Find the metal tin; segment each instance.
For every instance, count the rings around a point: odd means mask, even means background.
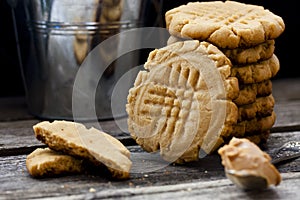
[[[72,106],[72,96],[74,81],[78,70],[90,52],[103,41],[120,32],[134,28],[143,26],[144,12],[149,1],[139,0],[86,0],[82,1],[74,0],[22,0],[27,20],[30,38],[29,45],[26,51],[27,57],[26,61],[23,65],[23,70],[25,81],[27,101],[30,112],[37,117],[45,119],[73,119]],[[102,120],[109,119],[126,115],[125,108],[119,111],[114,117],[111,110],[111,99],[112,91],[117,81],[127,72],[133,67],[138,65],[139,59],[139,52],[134,52],[112,63],[105,70],[99,82],[96,97],[96,110],[98,119]],[[99,56],[105,57],[111,54],[121,45],[128,45],[119,37],[110,47],[99,52]],[[126,99],[126,92],[117,98]],[[81,119],[88,119],[85,115]]]

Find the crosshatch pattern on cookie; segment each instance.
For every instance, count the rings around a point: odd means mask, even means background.
[[[261,43],[267,40],[274,39],[280,36],[285,28],[284,20],[279,16],[266,9],[261,6],[248,4],[232,1],[213,1],[211,2],[192,2],[167,11],[165,15],[166,26],[172,36],[173,35],[184,38],[189,38],[198,39],[202,41],[207,41],[221,48],[228,48],[232,49],[245,46],[253,46]]]
[[[197,63],[212,63],[217,70],[222,84],[230,78],[236,82],[232,85],[238,85],[236,77],[230,77],[231,72],[230,68],[231,64],[228,58],[214,46],[206,42],[200,42],[197,40],[191,40],[170,45],[161,49],[152,51],[149,55],[148,59],[144,67],[149,71],[143,71],[139,73],[134,84],[134,87],[130,89],[126,109],[128,113],[128,129],[132,136],[141,147],[150,152],[160,150],[162,155],[168,157],[169,149],[177,143],[189,143],[186,151],[198,152],[209,127],[212,116],[216,114],[213,108],[226,107],[224,123],[221,128],[221,134],[232,126],[237,123],[237,107],[230,99],[226,99],[226,93],[228,88],[224,87],[225,93],[210,94],[211,86],[207,85],[200,69],[190,63],[192,58]],[[179,160],[183,160],[198,159],[198,153],[186,157],[178,156]],[[235,96],[238,96],[238,87],[236,87]],[[210,79],[214,80],[215,76],[211,74]],[[189,58],[189,54],[195,55]],[[212,102],[212,98],[216,100]]]

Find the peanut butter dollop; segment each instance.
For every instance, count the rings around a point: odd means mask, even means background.
[[[225,168],[225,170],[234,170],[237,176],[242,176],[249,175],[258,176],[264,178],[267,182],[268,186],[271,185],[278,185],[281,181],[281,176],[277,169],[271,162],[271,158],[268,154],[264,152],[255,144],[249,140],[245,138],[237,138],[233,137],[228,144],[225,145],[218,150],[219,155],[220,155],[222,160],[222,164]]]

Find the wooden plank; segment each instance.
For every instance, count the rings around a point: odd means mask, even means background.
[[[156,186],[136,188],[116,189],[103,190],[77,195],[63,196],[58,198],[71,199],[103,199],[112,198],[149,199],[219,199],[275,199],[284,199],[289,200],[298,198],[300,194],[298,185],[300,184],[300,173],[288,173],[283,175],[284,182],[276,187],[271,187],[265,190],[259,191],[256,190],[252,191],[248,191],[242,190],[233,185],[228,179],[217,180],[204,182],[195,182],[172,185]],[[50,199],[56,199],[55,197]]]
[[[278,102],[284,102],[289,101],[287,102],[296,101],[300,99],[300,78],[287,78],[285,79],[276,79],[272,81],[273,90],[272,93],[277,103]]]
[[[167,198],[171,196],[181,198],[185,195],[188,197],[206,197],[214,195],[226,198],[239,196],[244,197],[250,195],[254,197],[258,193],[252,192],[245,192],[238,189],[225,177],[223,169],[221,165],[219,156],[215,155],[208,156],[199,161],[182,165],[166,165],[160,168],[156,168],[152,171],[132,173],[130,179],[122,181],[111,180],[106,174],[88,174],[38,179],[32,178],[28,173],[25,164],[26,155],[18,156],[0,157],[0,186],[0,199],[27,199],[53,197],[68,197],[71,199],[85,199],[90,197],[105,198],[112,198],[129,197],[139,198],[144,196],[157,198],[159,196]],[[274,193],[278,194],[280,198],[285,199],[292,195],[300,195],[300,175],[299,171],[300,159],[297,159],[292,162],[294,167],[293,169],[286,165],[277,166],[283,177],[282,183],[277,187],[263,192],[266,197],[272,197]],[[140,163],[143,167],[143,154],[139,156]],[[232,192],[229,194],[222,194],[226,190]]]
[[[272,129],[272,132],[286,131],[300,130],[300,100],[292,100],[294,101],[279,102],[275,103],[274,112],[275,110],[276,116],[276,120],[274,125]]]
[[[24,155],[18,156],[0,157],[0,169],[1,167],[0,176],[0,186],[1,184],[0,194],[4,194],[8,196],[17,195],[13,197],[24,197],[31,198],[44,197],[48,195],[74,195],[87,192],[91,188],[97,188],[97,190],[105,190],[111,188],[122,188],[135,187],[150,186],[155,184],[164,185],[176,184],[180,182],[195,180],[199,179],[205,181],[212,179],[220,179],[225,178],[222,167],[219,161],[215,162],[218,157],[208,157],[202,162],[192,163],[188,166],[182,166],[168,165],[154,171],[145,173],[133,173],[130,179],[125,181],[115,181],[104,175],[95,175],[89,174],[68,176],[56,178],[35,179],[30,177],[26,170],[25,161],[26,157]],[[142,160],[140,160],[140,161],[142,165]],[[214,168],[211,166],[217,166]]]
[[[32,125],[38,122],[37,120],[26,120],[24,121],[2,122],[0,124],[0,133],[1,137],[0,144],[0,156],[16,155],[21,154],[27,154],[36,148],[39,147],[45,146],[35,139],[34,133],[32,127]]]
[[[0,121],[10,121],[19,120],[34,119],[34,116],[29,113],[26,102],[24,97],[9,97],[5,98],[0,98]]]
[[[232,185],[230,181],[226,179],[203,182],[197,182],[178,184],[174,185],[152,186],[144,187],[122,188],[121,189],[117,188],[104,190],[96,185],[91,187],[78,187],[76,192],[72,194],[60,193],[61,190],[66,190],[64,186],[58,187],[56,192],[40,194],[42,193],[32,193],[24,192],[24,196],[20,192],[14,193],[8,193],[3,194],[4,200],[5,198],[12,199],[31,199],[35,198],[50,199],[64,199],[68,200],[85,199],[163,199],[279,199],[286,200],[297,199],[299,196],[299,189],[298,185],[300,184],[299,173],[294,174],[288,173],[283,175],[284,181],[278,187],[270,187],[269,189],[260,191],[246,191],[238,189],[236,186]]]
[[[300,78],[290,78],[288,79],[276,79],[272,81],[273,90],[272,93],[275,99],[275,105],[274,109],[276,113],[277,118],[275,123],[272,129],[272,132],[287,131],[300,130],[300,93]]]

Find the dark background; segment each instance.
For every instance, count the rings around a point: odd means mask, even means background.
[[[300,73],[297,61],[300,55],[296,48],[300,46],[299,37],[298,39],[299,34],[295,29],[300,27],[298,6],[296,5],[297,1],[293,0],[287,0],[283,1],[279,0],[243,0],[239,1],[263,6],[275,14],[281,16],[285,22],[286,28],[284,32],[275,42],[275,53],[279,59],[281,64],[281,68],[275,79],[300,77]],[[1,62],[0,67],[1,67],[0,76],[0,96],[24,96],[25,94],[22,82],[22,77],[17,53],[16,42],[14,34],[13,17],[11,9],[6,0],[0,0],[0,36],[1,40],[0,45],[0,58]],[[22,11],[21,6],[18,5],[15,10],[15,15],[17,22],[17,26],[20,34],[19,37],[20,44],[26,49],[27,36],[24,13]],[[187,0],[163,0],[162,19],[164,19],[164,13],[168,10],[172,8],[188,2]],[[150,4],[147,19],[146,26],[151,26],[152,21],[151,20],[157,17],[152,15],[156,12],[151,12],[151,6]],[[165,26],[164,21],[162,21],[161,25]]]

